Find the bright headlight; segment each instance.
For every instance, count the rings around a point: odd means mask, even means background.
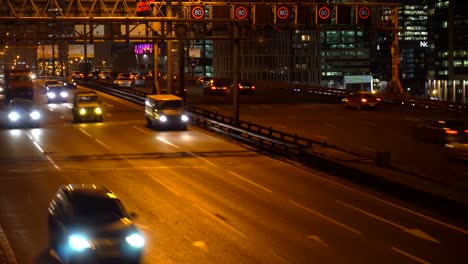
[[[68,240],[70,248],[77,251],[81,251],[87,248],[90,248],[91,246],[89,242],[84,236],[80,235],[71,235]]]
[[[62,91],[61,93],[60,91],[60,96],[63,98],[68,97],[68,93],[64,91]]]
[[[102,111],[100,107],[96,107],[94,111],[95,113],[99,115],[102,114]]]
[[[52,92],[48,92],[47,95],[47,96],[52,99],[56,97],[56,94]]]
[[[8,118],[13,121],[17,121],[20,117],[20,115],[16,112],[11,112],[8,114]]]
[[[86,109],[85,108],[81,108],[79,112],[81,116],[82,115],[85,115],[86,113]]]
[[[187,122],[188,120],[188,116],[184,115],[183,116],[182,114],[181,119],[183,122]]]
[[[160,116],[160,121],[162,122],[166,122],[167,121],[167,117],[163,115]]]
[[[136,248],[140,248],[144,246],[144,238],[139,234],[137,232],[126,237],[126,240],[129,245]]]
[[[40,113],[38,111],[34,111],[30,113],[30,117],[34,120],[36,120],[40,118]]]

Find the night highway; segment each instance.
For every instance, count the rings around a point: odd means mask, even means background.
[[[47,225],[47,206],[59,186],[68,183],[91,183],[103,185],[115,192],[123,201],[128,210],[137,214],[136,222],[146,237],[146,245],[143,263],[461,263],[467,258],[468,233],[466,224],[449,219],[438,220],[437,216],[383,195],[336,180],[331,176],[259,154],[248,147],[230,142],[192,126],[186,131],[155,131],[146,127],[142,107],[100,93],[103,103],[104,123],[73,124],[69,105],[46,105],[39,94],[34,100],[40,104],[45,118],[39,129],[2,129],[0,138],[2,147],[0,159],[0,223],[18,263],[58,263],[48,248]],[[272,124],[293,127],[299,114],[292,109],[307,109],[321,114],[306,116],[309,123],[321,123],[311,131],[326,133],[347,143],[358,134],[370,141],[376,141],[381,137],[398,136],[379,124],[380,120],[390,120],[400,110],[392,108],[373,112],[344,111],[339,105],[288,106],[289,121],[270,119]],[[242,119],[248,120],[253,115],[248,111],[259,112],[255,107],[268,110],[270,116],[286,110],[282,106],[243,106]],[[413,123],[414,114],[403,120],[401,133]],[[357,123],[364,129],[357,129],[348,119],[352,116],[364,116]],[[340,133],[339,126],[350,133]],[[228,108],[218,104],[215,109]],[[326,122],[325,111],[331,122]],[[438,148],[428,144],[426,148]]]

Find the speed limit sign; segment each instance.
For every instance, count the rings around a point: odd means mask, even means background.
[[[193,6],[191,12],[192,17],[195,19],[201,19],[205,17],[205,10],[203,6]]]
[[[288,18],[289,16],[289,9],[287,7],[283,6],[282,6],[278,8],[276,14],[277,12],[277,16],[279,19],[283,19],[283,20]]]
[[[235,18],[238,19],[245,19],[249,16],[247,8],[243,6],[240,6],[235,9]]]

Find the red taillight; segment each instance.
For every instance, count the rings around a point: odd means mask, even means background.
[[[463,132],[466,134],[468,134],[468,129],[467,129]]]
[[[366,103],[367,101],[367,99],[363,98],[362,97],[361,102]]]
[[[446,131],[445,129],[445,133],[449,135],[454,135],[458,134],[458,131],[454,130],[447,129]]]
[[[243,89],[245,87],[240,85],[239,84],[239,89]]]
[[[222,87],[223,90],[227,90],[227,87]]]
[[[376,98],[377,101],[381,101],[381,99],[380,98]]]
[[[254,88],[255,90],[255,86],[251,86],[252,91]]]
[[[215,86],[211,86],[212,91],[213,90],[216,90],[216,87]]]

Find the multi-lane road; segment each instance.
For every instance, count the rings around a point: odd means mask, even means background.
[[[413,207],[408,208],[382,194],[377,196],[334,181],[332,177],[310,169],[301,168],[259,154],[245,146],[231,143],[193,127],[185,131],[154,131],[145,126],[142,107],[103,94],[105,121],[101,123],[72,124],[69,105],[41,105],[45,119],[39,129],[0,130],[0,224],[19,263],[58,263],[48,248],[47,225],[47,206],[59,185],[69,183],[92,183],[106,186],[121,197],[128,210],[137,213],[136,221],[148,240],[142,263],[403,263],[463,263],[467,257],[468,231],[467,224],[448,219],[439,220]]]

